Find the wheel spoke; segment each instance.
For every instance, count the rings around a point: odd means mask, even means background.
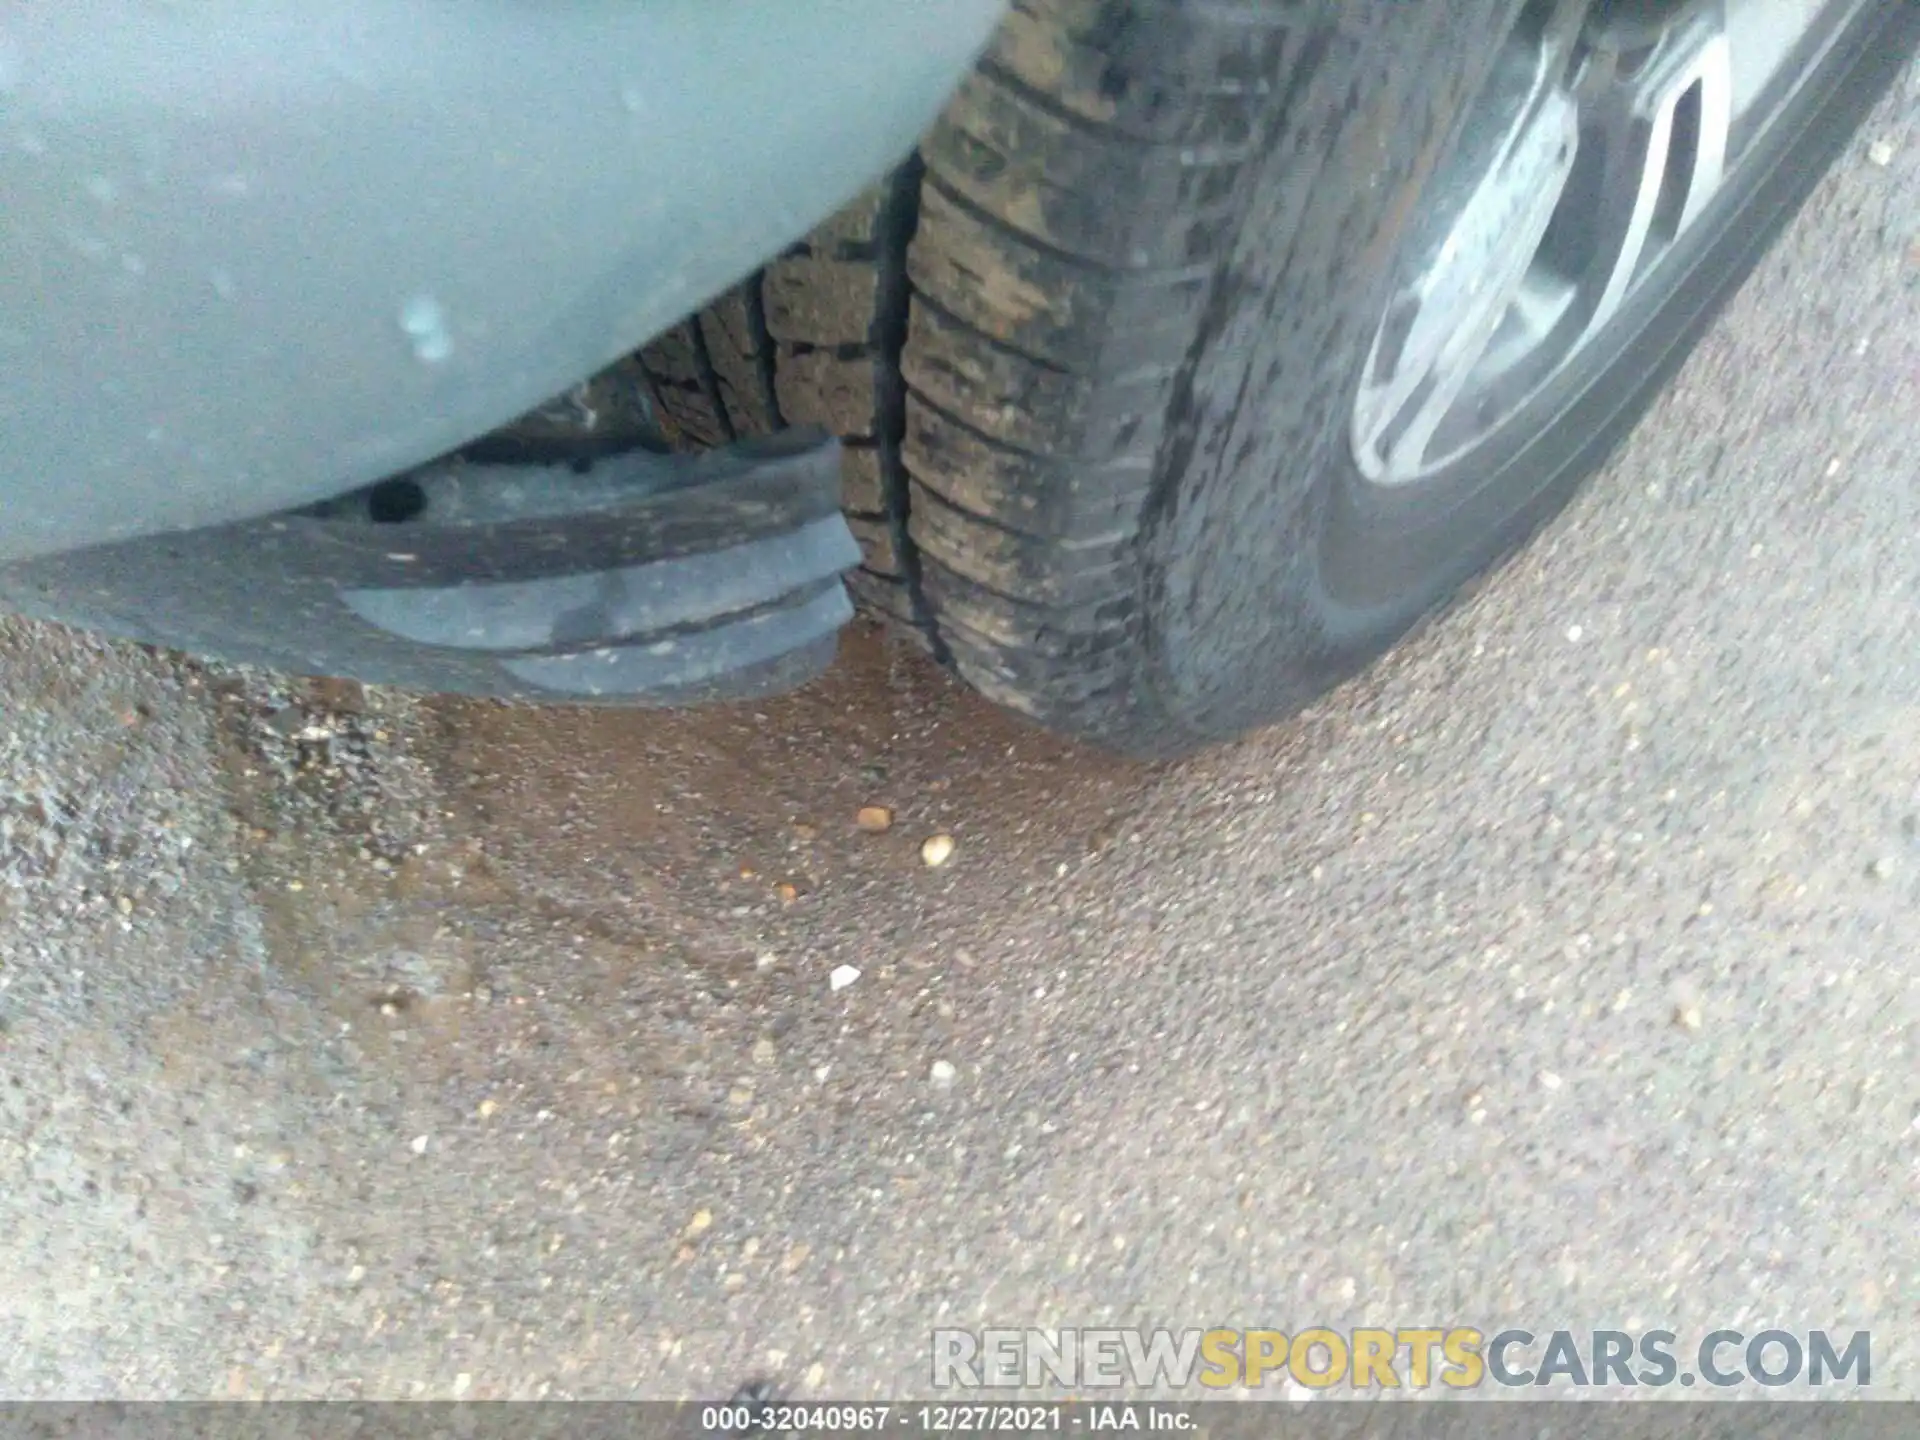
[[[1531,266],[1571,171],[1578,145],[1577,110],[1564,91],[1540,91],[1526,119],[1466,205],[1419,288],[1403,296],[1403,338],[1390,355],[1377,350],[1369,371],[1375,383],[1364,404],[1371,427],[1362,442],[1391,469],[1419,465],[1503,326],[1514,318]]]
[[[1638,278],[1698,217],[1723,182],[1732,117],[1732,66],[1721,6],[1714,3],[1693,9],[1635,64],[1632,57],[1601,55],[1610,63],[1582,90],[1583,127],[1595,137],[1605,170],[1592,211],[1599,224],[1583,289],[1594,298],[1585,320],[1588,332],[1607,322],[1624,301]]]
[[[1531,265],[1557,206],[1578,147],[1578,116],[1568,95],[1552,89],[1543,93],[1501,163],[1489,172],[1442,248],[1441,263],[1426,273],[1425,293],[1410,297],[1418,308],[1386,375],[1380,357],[1374,360],[1379,383],[1366,411],[1374,423],[1365,440],[1388,468],[1418,467],[1504,323],[1512,319]]]

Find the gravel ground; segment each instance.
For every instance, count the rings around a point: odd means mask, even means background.
[[[872,635],[854,635],[834,677],[782,702],[693,715],[531,712],[209,670],[47,628],[0,625],[0,1264],[0,1391],[16,1396],[722,1395],[753,1375],[811,1394],[922,1393],[933,1324],[1418,1324],[1873,1329],[1875,1394],[1920,1396],[1920,971],[1920,485],[1920,82],[1894,97],[1617,462],[1561,524],[1454,616],[1301,720],[1180,766],[1143,769],[1067,748],[1012,723]],[[954,842],[944,866],[920,860],[934,834]]]

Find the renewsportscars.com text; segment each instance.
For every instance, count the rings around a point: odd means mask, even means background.
[[[1314,1327],[1290,1333],[1274,1329],[1029,1329],[937,1330],[933,1332],[931,1381],[935,1390],[1208,1390],[1343,1386],[1361,1390],[1503,1387],[1599,1388],[1871,1385],[1871,1334],[1863,1332],[1716,1329],[1689,1341],[1670,1330],[1533,1331],[1511,1327],[1490,1334],[1472,1326],[1337,1329]]]

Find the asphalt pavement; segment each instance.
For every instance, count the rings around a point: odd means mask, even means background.
[[[1920,1397],[1920,82],[1892,97],[1624,451],[1564,519],[1461,609],[1303,718],[1183,764],[1150,769],[1071,748],[1000,716],[911,653],[857,633],[832,677],[795,698],[701,714],[531,712],[213,670],[43,627],[0,625],[0,1392],[12,1396],[707,1396],[761,1377],[803,1396],[924,1395],[935,1326],[1274,1325],[1872,1331],[1874,1394]]]

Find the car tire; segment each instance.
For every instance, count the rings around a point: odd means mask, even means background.
[[[1528,397],[1514,420],[1420,483],[1376,484],[1356,460],[1356,412],[1389,307],[1512,34],[1542,8],[1509,0],[1361,0],[1310,6],[1254,0],[1017,0],[993,44],[909,162],[806,240],[640,354],[673,443],[701,447],[790,425],[823,424],[848,444],[844,506],[865,551],[855,595],[899,624],[987,696],[1050,727],[1142,756],[1177,754],[1286,715],[1364,665],[1555,513],[1631,425],[1914,48],[1920,5],[1869,1],[1848,12],[1747,155],[1649,281]]]

